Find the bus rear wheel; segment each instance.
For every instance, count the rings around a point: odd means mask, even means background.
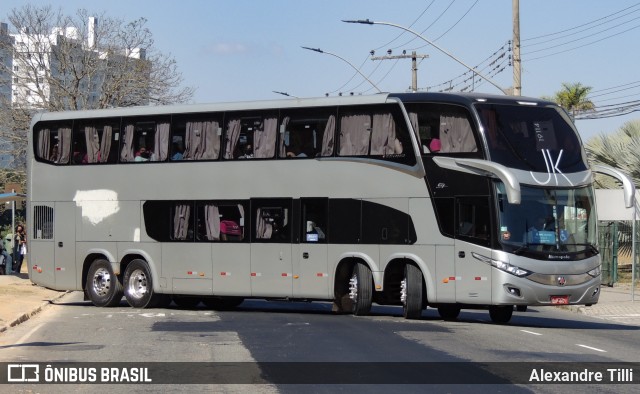
[[[89,298],[95,306],[104,307],[113,307],[119,305],[123,295],[123,289],[122,285],[115,274],[111,265],[106,259],[96,259],[91,265],[87,274],[86,287],[86,291]]]
[[[513,306],[509,305],[510,306],[492,306],[489,308],[489,312],[491,320],[495,323],[502,324],[508,323],[512,317],[513,311]]]
[[[406,264],[404,272],[404,278],[401,284],[401,299],[403,307],[403,316],[407,319],[418,319],[421,317],[423,308],[423,277],[419,268],[410,264]]]
[[[168,296],[163,294],[156,294],[153,289],[153,283],[151,274],[147,262],[141,259],[137,259],[130,262],[125,270],[123,282],[124,286],[124,294],[129,305],[135,308],[149,308],[167,304]]]
[[[363,316],[369,314],[372,303],[372,274],[370,268],[366,265],[362,263],[356,263],[353,268],[352,275],[349,281],[349,296],[352,306],[352,313],[357,316]]]

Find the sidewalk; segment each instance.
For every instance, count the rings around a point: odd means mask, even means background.
[[[0,299],[2,299],[2,303],[0,303],[0,333],[5,331],[9,328],[21,323],[27,320],[39,312],[53,301],[63,296],[67,292],[47,289],[33,284],[28,278],[27,267],[24,263],[20,275],[0,275]]]
[[[0,297],[2,301],[0,305],[0,333],[31,318],[52,302],[64,296],[67,292],[51,290],[32,284],[28,277],[26,264],[24,264],[20,275],[0,275]],[[631,285],[617,285],[613,287],[602,286],[599,303],[590,307],[580,306],[564,306],[566,310],[591,316],[609,319],[635,319],[640,326],[640,288],[636,287],[635,292],[635,302],[631,302]]]

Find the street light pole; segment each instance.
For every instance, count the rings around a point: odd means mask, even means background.
[[[306,47],[302,46],[303,49],[314,51],[320,53],[327,54],[338,58],[347,63],[378,91],[378,93],[382,93],[380,89],[371,81],[355,66],[347,60],[340,56],[336,54],[326,51],[324,51],[319,48],[314,48]]]
[[[364,20],[342,20],[342,22],[348,23],[352,23],[374,25],[384,25],[399,28],[403,30],[413,34],[426,42],[445,54],[477,75],[493,85],[500,90],[503,94],[508,95],[507,91],[501,87],[491,79],[458,59],[450,53],[437,45],[420,34],[408,28],[393,23],[377,21],[372,21],[368,19]]]

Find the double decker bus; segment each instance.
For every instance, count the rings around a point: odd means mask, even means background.
[[[211,308],[233,308],[246,299],[332,301],[334,311],[367,315],[373,304],[402,306],[405,318],[419,318],[426,307],[435,307],[444,319],[455,319],[463,308],[487,308],[494,322],[507,323],[516,307],[567,304],[596,304],[601,278],[597,245],[593,176],[577,132],[567,114],[555,104],[530,98],[469,94],[417,93],[235,103],[159,106],[37,114],[28,139],[28,226],[30,237],[29,276],[34,283],[57,290],[81,290],[96,307],[118,306],[124,297],[132,307],[140,308],[204,303]],[[624,176],[629,205],[632,187]],[[611,168],[600,168],[604,172],[621,175]]]

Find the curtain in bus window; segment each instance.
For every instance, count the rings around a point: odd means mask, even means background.
[[[271,158],[274,156],[277,133],[277,118],[268,118],[263,121],[263,128],[254,131],[254,158]]]
[[[260,207],[259,209],[258,207],[256,217],[256,239],[270,239],[272,235],[273,231],[273,226],[270,222],[269,224],[262,216]]]
[[[340,142],[339,155],[343,156],[356,155],[367,155],[369,151],[369,145],[371,133],[371,117],[368,115],[350,115],[342,117],[341,121]]]
[[[226,142],[224,158],[227,159],[234,159],[234,152],[239,139],[241,128],[241,120],[237,119],[229,121],[226,134]]]
[[[154,149],[155,151],[151,158],[152,161],[165,161],[168,156],[168,145],[169,137],[170,125],[167,121],[166,123],[158,123],[156,126],[156,130],[154,138]]]
[[[418,114],[414,112],[410,112],[409,115],[410,122],[416,136],[417,140],[420,144],[421,139],[419,129],[419,125]]]
[[[243,205],[239,204],[237,205],[240,215],[240,224],[242,231],[242,238],[244,238],[244,227],[245,223],[244,218],[244,209]]]
[[[371,135],[371,142],[370,155],[385,155],[397,153],[402,153],[402,147],[400,143],[396,138],[396,132],[395,123],[391,114],[373,114],[373,123]]]
[[[214,205],[205,205],[204,209],[205,215],[205,222],[206,236],[208,240],[218,240],[220,237],[220,216],[218,207]]]
[[[219,123],[215,121],[207,121],[203,122],[186,122],[185,146],[185,150],[183,154],[183,159],[188,160],[210,160],[217,159],[220,151],[220,138],[218,132],[220,128]]]
[[[100,163],[105,163],[109,160],[112,137],[113,132],[112,130],[112,126],[104,126],[103,130],[102,139],[100,143],[99,159]]]
[[[58,131],[59,142],[60,150],[59,155],[60,153],[59,163],[67,163],[69,162],[71,146],[71,128],[59,128]]]
[[[184,240],[187,238],[189,227],[190,211],[191,205],[176,205],[175,209],[174,220],[173,235],[174,239],[180,240]]]
[[[86,161],[88,163],[95,163],[99,162],[101,157],[100,152],[100,147],[99,136],[96,128],[91,126],[85,126],[85,136],[87,152]]]
[[[485,135],[489,146],[492,150],[497,148],[500,146],[497,134],[497,127],[498,129],[496,114],[495,110],[486,109],[482,109],[480,112],[481,118],[483,119],[483,123],[485,127]]]
[[[335,115],[331,115],[328,119],[323,135],[322,147],[321,154],[322,157],[332,156],[333,154],[334,140],[336,121]]]
[[[444,153],[467,152],[476,152],[477,148],[471,127],[467,118],[463,116],[452,114],[448,115],[446,114],[440,116],[440,132],[441,148],[440,152]]]
[[[124,132],[123,147],[121,153],[121,161],[126,162],[130,162],[134,161],[134,149],[133,142],[135,126],[132,124],[126,125]]]
[[[50,145],[50,137],[51,133],[49,129],[41,129],[38,134],[38,142],[37,149],[38,147],[37,156],[45,160],[49,161],[51,160],[50,155],[51,150]]]
[[[279,147],[279,157],[286,157],[286,154],[285,139],[283,134],[281,134],[280,142]],[[284,131],[284,133],[286,133],[286,129],[290,121],[290,117],[285,117],[282,121],[281,127]]]

